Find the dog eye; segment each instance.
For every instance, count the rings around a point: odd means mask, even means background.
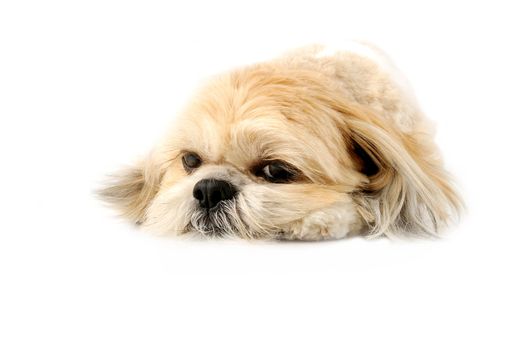
[[[184,167],[187,172],[191,172],[191,170],[199,167],[202,163],[202,161],[198,155],[192,152],[188,153],[186,153],[182,158],[182,162]]]
[[[270,182],[277,183],[284,183],[288,182],[293,181],[296,176],[296,172],[289,166],[283,162],[279,161],[272,161],[264,166],[260,171],[256,172],[256,175],[262,177],[266,180]]]

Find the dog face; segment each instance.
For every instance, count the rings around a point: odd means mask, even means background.
[[[247,238],[269,238],[313,240],[343,237],[352,234],[397,232],[410,227],[425,232],[434,232],[439,224],[447,219],[457,204],[457,198],[445,179],[440,166],[427,159],[423,151],[429,148],[425,141],[404,133],[365,106],[350,101],[324,72],[267,64],[243,69],[218,78],[199,91],[175,126],[143,162],[119,175],[102,192],[105,198],[118,206],[123,214],[152,231],[183,234],[195,232],[207,235],[235,235]]]
[[[348,151],[348,145],[336,120],[330,120],[338,116],[334,112],[313,107],[307,112],[304,99],[312,100],[314,96],[299,95],[303,82],[273,76],[267,71],[253,71],[216,82],[199,93],[200,101],[187,109],[181,122],[168,136],[163,148],[170,159],[161,182],[159,192],[146,210],[145,225],[157,231],[181,232],[196,231],[207,234],[236,234],[246,237],[268,237],[314,239],[325,237],[340,237],[360,230],[363,222],[357,213],[350,194],[368,179],[359,172]]]

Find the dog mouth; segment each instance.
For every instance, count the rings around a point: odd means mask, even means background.
[[[196,231],[206,236],[217,237],[223,237],[227,235],[227,229],[219,223],[213,218],[209,215],[205,214],[206,215],[201,215],[196,219],[192,220],[189,224],[187,230],[189,232]]]
[[[205,209],[197,207],[192,211],[186,232],[198,232],[206,236],[215,237],[224,237],[238,234],[239,232],[246,231],[246,225],[241,218],[234,202],[233,201],[229,203],[219,203],[217,207],[212,209]]]
[[[278,238],[284,234],[283,229],[276,227],[266,227],[261,223],[253,220],[258,219],[250,212],[246,213],[240,209],[241,203],[236,200],[231,200],[219,203],[217,207],[210,210],[204,209],[196,205],[191,212],[190,217],[185,232],[190,233],[198,233],[207,237],[231,237],[229,238],[239,237],[247,239],[272,238]]]

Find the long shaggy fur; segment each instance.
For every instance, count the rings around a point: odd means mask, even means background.
[[[443,165],[430,128],[407,86],[390,62],[374,48],[368,48],[367,55],[337,50],[328,55],[323,46],[311,46],[291,53],[279,59],[251,66],[217,77],[201,89],[182,114],[182,118],[142,163],[116,177],[101,193],[110,202],[116,205],[123,215],[154,231],[177,233],[199,232],[208,235],[234,235],[246,238],[316,239],[338,238],[354,234],[381,235],[423,234],[435,235],[458,217],[463,205]],[[221,202],[218,210],[208,213],[200,209],[192,195],[193,185],[207,177],[231,182],[240,191],[232,200]],[[265,160],[280,160],[297,169],[300,174],[295,182],[287,184],[267,183],[252,170]],[[189,151],[199,154],[203,164],[192,173],[187,173],[181,163],[181,156]],[[379,57],[377,62],[370,55]]]

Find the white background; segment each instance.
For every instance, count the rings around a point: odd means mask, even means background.
[[[525,198],[524,183],[526,59],[524,13],[517,2],[487,2],[327,1],[203,2],[111,1],[0,1],[0,153],[1,157],[0,290],[0,349],[376,349],[525,349]],[[355,239],[322,243],[276,243],[233,241],[197,241],[154,237],[120,221],[91,195],[104,175],[148,151],[177,113],[196,85],[207,76],[306,43],[351,38],[370,40],[387,51],[410,79],[425,111],[438,125],[437,138],[449,168],[456,175],[470,209],[463,222],[441,241],[407,242]]]

